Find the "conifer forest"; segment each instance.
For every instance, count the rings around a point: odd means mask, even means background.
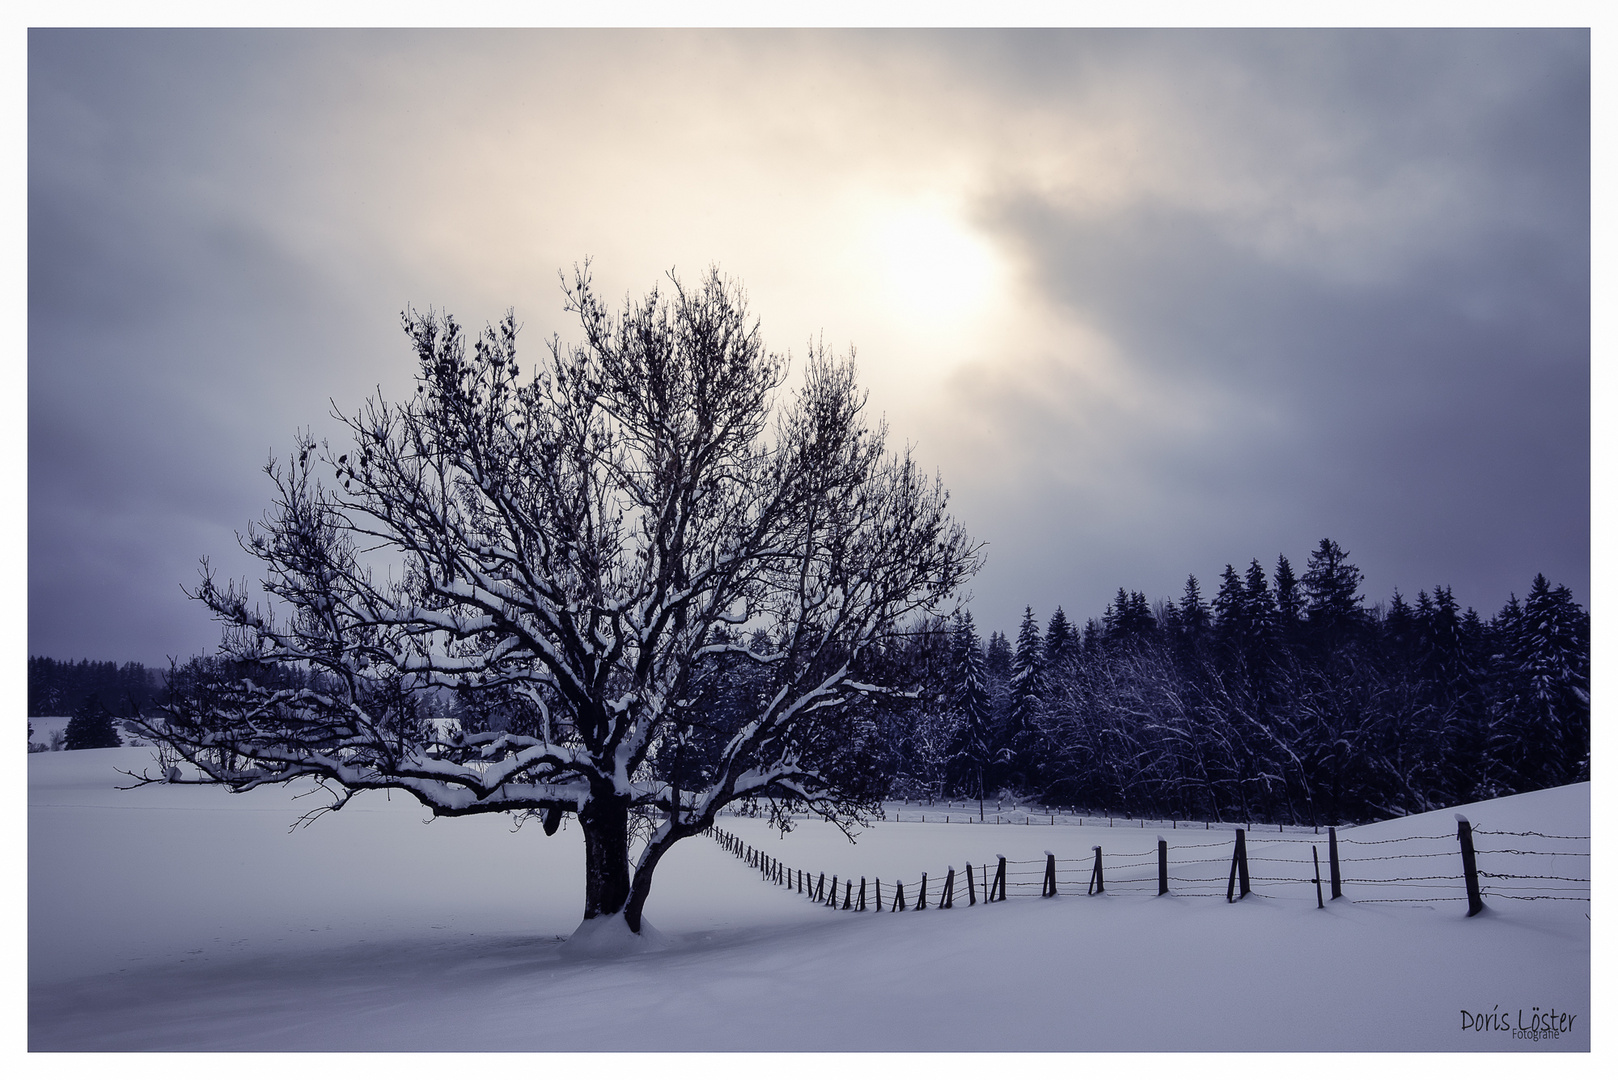
[[[912,707],[886,711],[879,725],[884,768],[895,795],[969,798],[1013,791],[1052,804],[1163,818],[1314,824],[1358,822],[1426,811],[1589,778],[1589,620],[1568,589],[1537,575],[1527,593],[1486,619],[1441,587],[1367,606],[1359,593],[1362,574],[1329,538],[1310,555],[1301,575],[1283,554],[1270,572],[1255,558],[1243,572],[1228,564],[1216,586],[1189,577],[1179,598],[1155,602],[1122,587],[1102,615],[1077,625],[1058,606],[1044,623],[1028,608],[1014,638],[992,630],[985,641],[968,610],[895,640],[885,656],[930,689]]]

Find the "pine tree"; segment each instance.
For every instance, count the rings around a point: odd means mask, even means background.
[[[1231,564],[1227,563],[1222,574],[1220,588],[1212,604],[1215,627],[1222,641],[1229,645],[1237,646],[1246,636],[1248,624],[1246,590],[1245,585]]]
[[[122,745],[122,741],[116,729],[112,713],[102,705],[99,695],[93,695],[74,710],[64,733],[64,748],[70,750],[117,747]]]
[[[959,719],[956,739],[952,746],[950,775],[955,791],[960,794],[981,799],[984,795],[985,771],[991,759],[991,718],[985,658],[969,611],[963,611],[957,616],[952,636],[951,663],[952,706]]]
[[[1031,607],[1025,607],[1025,614],[1020,626],[1016,649],[1012,662],[1009,687],[1010,699],[1006,726],[1001,739],[1001,752],[1008,766],[1008,781],[1025,790],[1037,764],[1036,740],[1045,686],[1045,647]]]
[[[1302,579],[1310,634],[1319,645],[1328,650],[1340,645],[1358,629],[1363,618],[1363,597],[1357,593],[1364,576],[1359,569],[1347,561],[1348,553],[1328,538],[1323,538],[1309,558],[1307,570]]]
[[[1078,642],[1073,626],[1067,618],[1062,608],[1058,605],[1051,619],[1045,635],[1046,665],[1048,670],[1058,670],[1071,663],[1077,650]]]
[[[1391,661],[1395,666],[1402,666],[1411,660],[1415,652],[1417,632],[1415,618],[1410,606],[1396,587],[1383,620],[1383,632],[1384,644]]]
[[[1267,584],[1264,569],[1256,558],[1251,561],[1244,585],[1247,632],[1250,651],[1267,652],[1274,637],[1278,621],[1276,601]]]
[[[1012,670],[1012,649],[1008,640],[1003,633],[997,630],[991,632],[985,655],[985,670],[988,680],[991,684],[996,681],[1005,682],[1011,678]]]
[[[1180,605],[1182,623],[1188,636],[1196,637],[1207,631],[1212,622],[1209,611],[1200,593],[1200,585],[1195,575],[1188,575],[1182,594]]]
[[[1542,785],[1564,784],[1588,778],[1590,721],[1588,620],[1565,585],[1552,589],[1543,574],[1538,574],[1523,606],[1513,643],[1512,664],[1518,689],[1517,716],[1523,740],[1531,749],[1527,763],[1531,780]]]
[[[1287,558],[1283,552],[1278,558],[1274,579],[1277,614],[1277,627],[1283,639],[1290,642],[1296,638],[1303,609],[1303,602],[1299,592],[1298,582]]]

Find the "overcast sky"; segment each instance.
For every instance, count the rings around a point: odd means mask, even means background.
[[[404,305],[446,309],[474,327],[516,309],[530,360],[553,331],[569,338],[556,272],[590,255],[605,294],[643,293],[671,268],[693,279],[711,262],[745,283],[768,342],[801,358],[810,336],[856,350],[873,409],[951,489],[953,510],[989,548],[970,603],[981,628],[1014,632],[1023,607],[1096,617],[1119,586],[1174,597],[1192,572],[1211,596],[1223,566],[1287,554],[1299,571],[1320,537],[1335,538],[1365,572],[1368,602],[1443,584],[1487,616],[1541,572],[1590,603],[1590,37],[1585,31],[1205,32],[32,32],[28,47],[28,646],[31,654],[155,663],[212,649],[217,631],[183,594],[204,555],[237,578],[253,571],[234,540],[272,495],[259,467],[302,427],[336,435],[328,406],[408,393],[414,364],[397,318]]]

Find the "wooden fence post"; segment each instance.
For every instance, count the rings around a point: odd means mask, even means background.
[[[976,902],[976,892],[971,863],[966,863],[966,871],[969,893],[969,906],[975,906]]]
[[[915,910],[920,911],[925,909],[927,905],[927,876],[924,872],[921,877],[918,900]]]
[[[1158,896],[1168,894],[1167,844],[1166,840],[1159,835],[1158,840]]]
[[[990,888],[990,898],[1003,902],[1006,898],[1005,892],[1006,884],[1006,857],[999,855],[995,879]]]
[[[1227,902],[1232,902],[1249,894],[1250,887],[1246,856],[1245,837],[1245,829],[1237,828],[1227,891]],[[1240,898],[1236,894],[1238,880],[1240,885]]]
[[[819,881],[817,891],[813,894],[813,898],[819,902],[824,904],[825,894],[825,881],[823,871],[819,877]]]
[[[943,893],[939,906],[943,909],[950,909],[953,905],[953,886],[955,874],[953,866],[949,866]]]
[[[1329,867],[1332,899],[1341,898],[1342,894],[1336,830],[1332,825],[1328,830]]]
[[[1104,884],[1102,848],[1096,844],[1093,848],[1095,855],[1090,886],[1087,895],[1104,893]]]
[[[1481,913],[1484,909],[1479,883],[1470,823],[1464,815],[1455,814],[1458,825],[1458,837],[1460,844],[1469,907],[1467,915],[1471,917]]]
[[[1321,909],[1324,907],[1318,853],[1318,845],[1312,845],[1312,850],[1315,873],[1313,882],[1316,886],[1317,892],[1317,909]]]
[[[1055,860],[1054,854],[1047,850],[1045,853],[1047,857],[1044,880],[1042,887],[1042,897],[1053,897],[1057,895]]]
[[[834,875],[829,896],[828,905],[834,909],[837,907],[837,900],[836,895],[838,880],[837,876]]]
[[[852,892],[852,879],[845,879],[845,895],[842,910],[851,910]]]
[[[907,910],[902,881],[896,882],[896,894],[892,911],[902,911]]]
[[[880,878],[875,879],[875,910],[879,912],[883,910],[880,885]]]
[[[866,884],[866,880],[862,875],[857,910],[862,911],[867,910]]]

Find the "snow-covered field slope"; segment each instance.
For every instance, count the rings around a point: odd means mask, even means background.
[[[851,845],[832,828],[808,823],[782,839],[759,820],[724,818],[724,827],[796,867],[845,875],[904,879],[911,903],[918,874],[929,873],[932,905],[925,912],[842,912],[805,902],[702,837],[680,844],[662,865],[646,914],[667,941],[660,951],[603,959],[577,956],[559,946],[579,923],[583,857],[577,829],[549,837],[500,817],[430,822],[412,802],[369,795],[296,831],[287,827],[319,797],[156,786],[120,792],[118,770],[150,763],[150,749],[124,749],[29,755],[29,1049],[482,1050],[1582,1050],[1590,1048],[1590,904],[1493,898],[1485,915],[1467,920],[1465,902],[1356,903],[1433,883],[1369,884],[1369,880],[1458,873],[1452,812],[1345,830],[1344,856],[1386,851],[1422,858],[1345,863],[1348,897],[1316,910],[1313,885],[1273,881],[1300,870],[1313,836],[1253,837],[1254,896],[1224,903],[1230,832],[1166,831],[1176,876],[1217,878],[1214,898],[1128,890],[1156,866],[1125,868],[1127,854],[1155,849],[1156,829],[880,822]],[[973,861],[1090,858],[1095,843],[1108,853],[1108,893],[1093,897],[1066,883],[1080,864],[1063,863],[1061,895],[966,907],[963,880],[954,910],[937,910],[938,875]],[[1590,835],[1588,784],[1461,807],[1480,831],[1479,848],[1589,851],[1587,843],[1493,836],[1481,831]],[[1482,1014],[1530,1027],[1536,1013],[1573,1014],[1568,1032],[1538,1041],[1462,1021]],[[1588,857],[1538,859],[1533,872],[1589,878]],[[1516,856],[1479,855],[1485,871]],[[1368,846],[1401,836],[1439,838]]]

